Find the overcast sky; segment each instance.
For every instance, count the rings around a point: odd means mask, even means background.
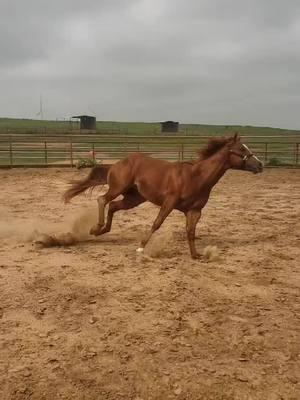
[[[39,110],[39,97],[42,92],[45,117],[49,119],[68,117],[81,113],[95,114],[98,120],[145,121],[177,120],[181,122],[273,126],[300,129],[300,0],[294,0],[58,0],[0,0],[0,116],[34,118]]]

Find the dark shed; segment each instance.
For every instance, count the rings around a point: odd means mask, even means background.
[[[80,119],[80,129],[83,130],[96,130],[96,117],[92,116],[82,115],[78,116],[74,116],[71,118],[75,118]]]
[[[164,121],[166,122],[161,122],[161,132],[178,132],[179,123],[178,122],[170,121]]]

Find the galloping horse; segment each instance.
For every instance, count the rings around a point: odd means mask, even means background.
[[[139,153],[134,153],[112,165],[96,165],[85,180],[74,182],[72,186],[64,195],[65,203],[76,195],[90,188],[107,183],[109,190],[98,198],[99,214],[98,223],[89,232],[96,236],[101,235],[111,230],[113,216],[116,211],[130,209],[135,207],[142,203],[149,201],[154,204],[160,206],[160,210],[149,232],[142,241],[137,251],[142,252],[152,235],[161,225],[174,208],[186,214],[186,227],[187,237],[192,258],[199,258],[195,246],[195,232],[196,226],[201,216],[201,211],[208,201],[211,190],[228,169],[235,169],[249,171],[255,173],[263,172],[263,164],[249,149],[245,144],[241,143],[239,136],[236,134],[232,137],[211,138],[204,149],[199,151],[199,159],[193,162],[170,162],[154,159]],[[109,204],[107,219],[105,224],[105,206]],[[123,195],[123,199],[114,201],[119,195]]]

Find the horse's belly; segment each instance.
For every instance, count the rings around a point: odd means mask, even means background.
[[[152,185],[147,182],[141,181],[139,181],[135,182],[139,193],[146,199],[152,203],[156,205],[162,205],[163,201],[164,201],[165,197],[164,193],[160,190],[160,188],[154,185]]]

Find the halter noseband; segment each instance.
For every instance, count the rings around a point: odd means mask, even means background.
[[[243,162],[243,168],[245,167],[246,161],[252,157],[254,157],[254,154],[253,153],[249,151],[249,153],[245,155],[242,154],[234,150],[230,150],[230,154],[231,153],[241,158]]]

